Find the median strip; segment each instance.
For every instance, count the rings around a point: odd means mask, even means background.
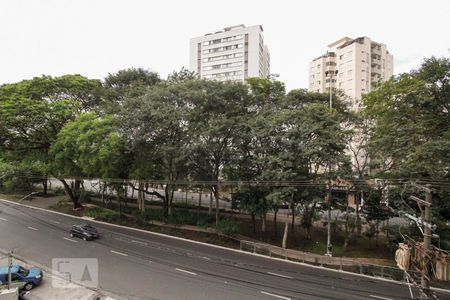
[[[123,253],[112,250],[110,250],[110,252],[118,255],[124,256],[128,256],[128,254]]]
[[[198,275],[196,273],[181,269],[177,268],[176,269],[177,271],[182,272],[193,275]]]
[[[270,272],[268,272],[266,273],[274,276],[290,279],[293,279],[293,277],[289,276],[276,273]]]
[[[29,229],[36,231],[40,230],[39,229],[32,227],[26,227]]]
[[[262,294],[274,297],[281,299],[287,300],[291,300],[291,298],[282,296],[280,295],[269,293],[270,292],[261,291]]]

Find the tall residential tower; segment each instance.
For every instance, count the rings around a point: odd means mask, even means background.
[[[375,87],[377,83],[389,80],[393,74],[393,57],[387,50],[385,44],[376,42],[367,37],[361,37],[354,39],[345,37],[329,45],[327,53],[315,59],[310,63],[309,74],[309,90],[317,92],[327,92],[330,86],[330,81],[333,88],[341,90],[346,94],[351,102],[351,107],[355,110],[359,110],[362,95],[369,92]],[[335,75],[326,77],[327,70],[330,73]]]
[[[222,30],[202,36],[190,39],[190,70],[196,72],[200,79],[212,79],[222,81],[229,80],[240,81],[244,82],[248,78],[255,77],[268,78],[270,73],[270,56],[268,48],[264,43],[263,34],[263,28],[259,25],[247,27],[243,25],[236,25],[238,26],[227,27]]]

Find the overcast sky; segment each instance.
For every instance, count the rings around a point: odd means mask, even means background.
[[[433,55],[449,57],[450,39],[450,0],[419,1],[415,0],[339,0],[290,1],[242,0],[164,0],[160,1],[116,0],[0,0],[0,84],[19,81],[43,74],[56,76],[72,73],[81,74],[90,78],[102,79],[109,73],[128,67],[144,67],[157,72],[164,78],[171,72],[189,64],[189,39],[227,26],[239,24],[263,26],[265,39],[271,54],[271,72],[280,74],[280,80],[285,82],[288,90],[295,88],[306,88],[308,83],[308,62],[326,51],[326,45],[345,36],[356,37],[365,35],[378,42],[385,43],[394,57],[394,73],[405,72],[417,67],[423,58]]]

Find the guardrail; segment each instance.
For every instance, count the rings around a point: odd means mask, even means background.
[[[240,242],[240,251],[250,252],[262,255],[284,259],[291,261],[299,262],[322,267],[375,277],[389,279],[399,281],[406,281],[406,277],[404,272],[398,268],[380,265],[369,264],[348,258],[324,256],[295,250],[287,249],[271,245],[242,240]],[[412,274],[408,272],[412,275],[419,275],[417,274]]]

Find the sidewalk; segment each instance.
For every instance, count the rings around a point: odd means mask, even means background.
[[[55,288],[55,286],[63,286],[66,282],[61,278],[55,276],[43,269],[43,280],[41,284],[25,294],[25,298],[31,300],[59,300],[63,299],[72,300],[114,300],[112,298],[105,296],[97,292],[82,286],[72,284],[70,288]],[[18,264],[26,268],[35,267],[41,267],[37,266],[31,265],[14,257],[13,264]],[[0,266],[7,266],[7,258],[2,255],[0,259]]]

